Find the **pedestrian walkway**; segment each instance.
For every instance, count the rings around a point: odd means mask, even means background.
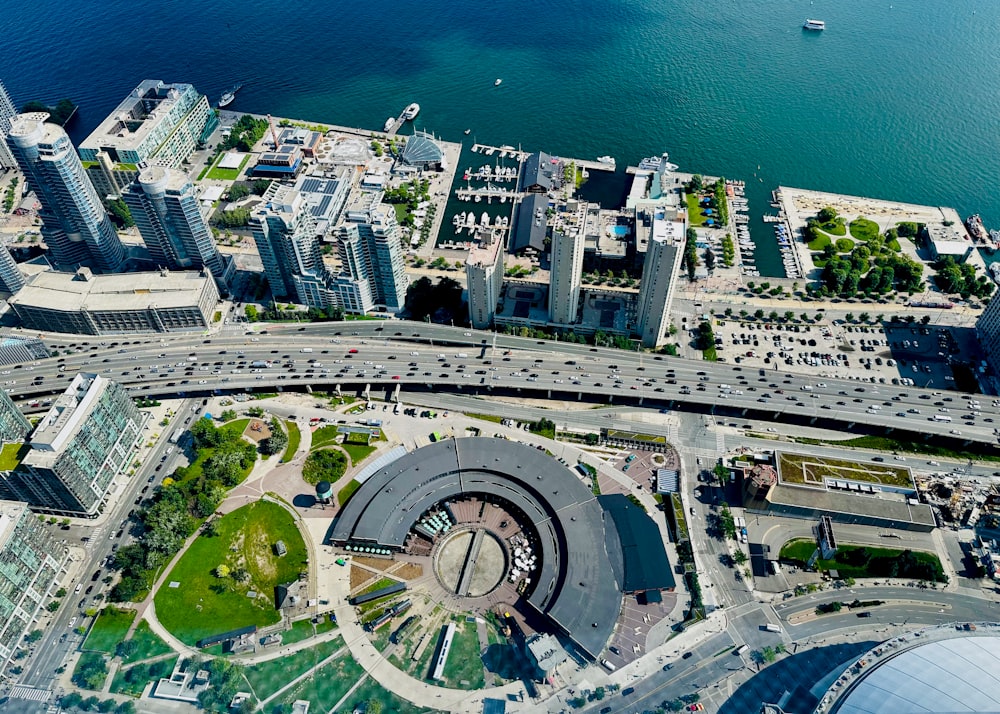
[[[51,690],[47,689],[41,689],[24,685],[15,685],[8,696],[12,699],[21,699],[33,701],[47,701],[53,694]]]

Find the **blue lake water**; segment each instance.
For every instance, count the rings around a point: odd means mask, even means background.
[[[232,108],[376,129],[413,100],[423,107],[416,125],[455,141],[518,145],[586,159],[610,153],[621,167],[666,150],[682,170],[745,179],[753,216],[768,211],[769,190],[782,184],[958,208],[963,215],[980,211],[988,227],[1000,226],[1000,195],[993,184],[1000,172],[996,119],[1000,105],[1000,4],[994,0],[616,0],[535,3],[507,0],[484,3],[369,1],[279,3],[272,0],[218,0],[214,2],[37,0],[8,6],[0,18],[4,49],[0,74],[17,102],[68,96],[81,105],[70,134],[80,140],[143,78],[191,82],[214,100],[237,80],[246,83]],[[613,206],[624,194],[625,175],[592,175],[585,193]],[[759,265],[767,272],[781,272],[770,229],[753,219]],[[826,20],[827,31],[813,34],[800,29],[806,16]]]

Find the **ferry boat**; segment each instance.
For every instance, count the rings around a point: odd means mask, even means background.
[[[386,132],[390,131],[395,123],[396,120],[395,117],[390,117],[385,121],[383,131]]]
[[[812,19],[807,19],[803,25],[803,28],[807,30],[820,31],[825,30],[825,21]]]
[[[222,94],[218,106],[221,108],[225,107],[232,103],[235,99],[235,94],[244,86],[240,83],[238,83],[229,90]]]
[[[405,121],[411,121],[416,118],[420,110],[420,105],[416,103],[412,103],[407,106],[404,112],[403,117]]]

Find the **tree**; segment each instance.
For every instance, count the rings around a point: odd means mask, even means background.
[[[65,709],[70,709],[78,707],[83,698],[78,692],[69,692],[61,697],[59,701],[60,705]]]
[[[36,642],[42,638],[44,633],[41,629],[36,629],[25,635],[25,639],[28,643],[32,643]]]
[[[227,578],[230,574],[230,568],[224,564],[219,564],[213,571],[213,575],[218,578]]]
[[[100,700],[95,696],[90,696],[82,701],[79,706],[80,709],[87,711],[96,710],[100,704]],[[92,689],[96,689],[98,687],[89,687]]]
[[[365,714],[382,714],[383,708],[381,700],[376,698],[372,698],[367,701],[365,707]]]
[[[707,248],[704,255],[705,261],[705,266],[708,271],[713,271],[715,267],[716,263],[716,257],[714,253],[711,248]]]
[[[829,223],[833,221],[837,218],[837,213],[835,209],[831,207],[825,207],[819,211],[817,215],[818,220],[822,223]]]
[[[703,187],[703,177],[699,174],[694,174],[691,179],[690,183],[691,191],[696,192],[701,191]]]
[[[55,596],[55,597],[60,598],[64,597],[67,593],[66,589],[61,587],[56,591]]]
[[[273,455],[284,451],[288,443],[288,437],[284,430],[280,421],[276,417],[272,417],[270,424],[270,436],[263,440],[260,445],[261,451],[267,455]]]
[[[228,422],[236,419],[237,415],[236,411],[232,409],[225,409],[220,415],[220,420],[223,422]]]
[[[256,306],[252,305],[246,305],[244,310],[246,317],[249,322],[255,322],[259,320],[259,314]]]
[[[250,188],[246,183],[238,182],[231,186],[228,192],[228,197],[230,201],[238,201],[247,197],[252,193]]]
[[[742,565],[746,563],[748,559],[747,555],[742,549],[738,549],[733,556],[733,561],[738,565]]]
[[[115,710],[117,703],[114,699],[107,699],[100,702],[97,707],[98,711],[107,714]]]
[[[120,228],[130,228],[135,226],[135,224],[128,207],[122,198],[115,198],[106,200],[106,207],[109,215],[114,223]]]
[[[58,609],[60,605],[60,601],[56,600],[52,600],[45,608],[50,612],[54,612]]]
[[[94,652],[84,652],[81,656],[72,677],[72,683],[81,688],[94,690],[98,690],[103,683],[108,671],[106,662],[102,654]]]

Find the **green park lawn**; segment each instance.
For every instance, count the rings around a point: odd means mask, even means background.
[[[370,677],[363,681],[359,687],[355,690],[345,703],[345,711],[357,710],[357,708],[365,709],[365,705],[373,701],[378,701],[381,705],[381,712],[397,714],[418,714],[429,711],[416,706],[409,702],[398,697],[394,694],[382,687]]]
[[[466,622],[463,617],[462,621],[456,622],[456,630],[452,645],[444,672],[444,679],[449,687],[472,690],[482,688],[485,684],[483,665],[481,657],[476,626],[475,622]]]
[[[218,168],[218,164],[226,154],[222,153],[207,173],[207,179],[234,181],[239,178],[240,175],[249,159],[249,154],[244,156],[238,169],[230,169]]]
[[[127,664],[140,661],[168,653],[172,651],[170,647],[157,635],[152,631],[146,621],[141,621],[136,628],[131,639],[136,645],[136,651],[123,658],[123,662]]]
[[[850,223],[849,227],[851,236],[862,241],[867,242],[875,238],[879,235],[879,228],[877,223],[862,217],[859,217]]]
[[[201,478],[203,465],[214,453],[216,449],[209,447],[205,447],[198,450],[197,458],[186,468],[186,473],[185,478],[177,480],[183,482],[194,480]],[[248,426],[250,422],[250,418],[242,418],[228,422],[218,429],[232,435],[241,436]],[[252,467],[242,474],[240,481],[246,478],[252,468]]]
[[[364,444],[344,443],[342,446],[343,450],[350,456],[353,467],[357,467],[376,450],[375,446]]]
[[[329,712],[347,692],[364,674],[364,670],[348,653],[320,667],[310,676],[288,690],[282,695],[281,700],[285,705],[285,710],[290,710],[293,701],[304,698],[312,703],[309,711]],[[286,677],[283,682],[286,683],[290,677]]]
[[[137,664],[126,668],[121,668],[117,671],[110,687],[110,691],[135,697],[139,697],[149,682],[158,680],[165,677],[169,677],[180,655],[175,655],[152,663]]]
[[[283,657],[264,661],[245,667],[244,676],[259,700],[263,700],[290,682],[335,653],[344,646],[339,637],[335,639],[321,642],[310,648],[303,649]]]
[[[831,244],[832,241],[829,235],[819,232],[814,239],[807,244],[810,250],[817,251],[823,250],[826,246]]]
[[[124,638],[136,615],[135,610],[107,607],[100,612],[90,631],[82,649],[107,653],[113,655],[117,646]]]
[[[695,193],[688,193],[686,198],[688,213],[688,221],[691,226],[703,225],[706,219],[702,212],[699,202],[700,198],[699,194]]]
[[[806,564],[818,547],[814,539],[802,538],[789,541],[782,546],[779,556],[781,560],[790,560]]]
[[[853,249],[855,245],[854,241],[848,238],[838,238],[835,242],[835,246],[838,253],[850,253]]]
[[[901,562],[905,550],[841,544],[832,560],[818,560],[815,564],[816,570],[837,570],[841,578],[888,577],[917,577],[909,573],[891,573],[883,571],[889,564]],[[795,539],[785,544],[781,549],[779,558],[794,561],[805,565],[816,549],[816,543],[810,539]],[[914,562],[931,570],[934,575],[925,579],[931,580],[946,581],[941,563],[936,554],[920,551],[910,551]]]
[[[312,433],[312,437],[310,451],[314,451],[325,446],[335,444],[338,433],[336,425],[327,425],[318,428]]]
[[[362,485],[356,480],[352,479],[345,487],[340,490],[337,496],[338,505],[343,506],[358,489]]]
[[[819,228],[823,231],[833,236],[841,237],[846,235],[847,231],[845,226],[843,217],[839,216],[832,221],[819,224]]]
[[[292,420],[286,420],[285,423],[288,435],[288,442],[282,459],[285,463],[291,460],[299,447],[301,442],[301,432],[296,422]]]
[[[182,641],[190,645],[207,636],[250,625],[265,626],[279,621],[279,614],[274,608],[274,587],[292,581],[308,566],[305,544],[291,516],[281,505],[259,500],[218,519],[216,536],[199,536],[174,567],[155,597],[156,611],[161,624]],[[240,583],[231,577],[216,578],[212,570],[223,563],[233,571],[242,568],[249,572],[249,582]],[[280,539],[287,546],[287,555],[278,558],[272,547]],[[259,595],[255,599],[246,595],[251,589]],[[170,582],[178,582],[180,587],[170,588]]]

